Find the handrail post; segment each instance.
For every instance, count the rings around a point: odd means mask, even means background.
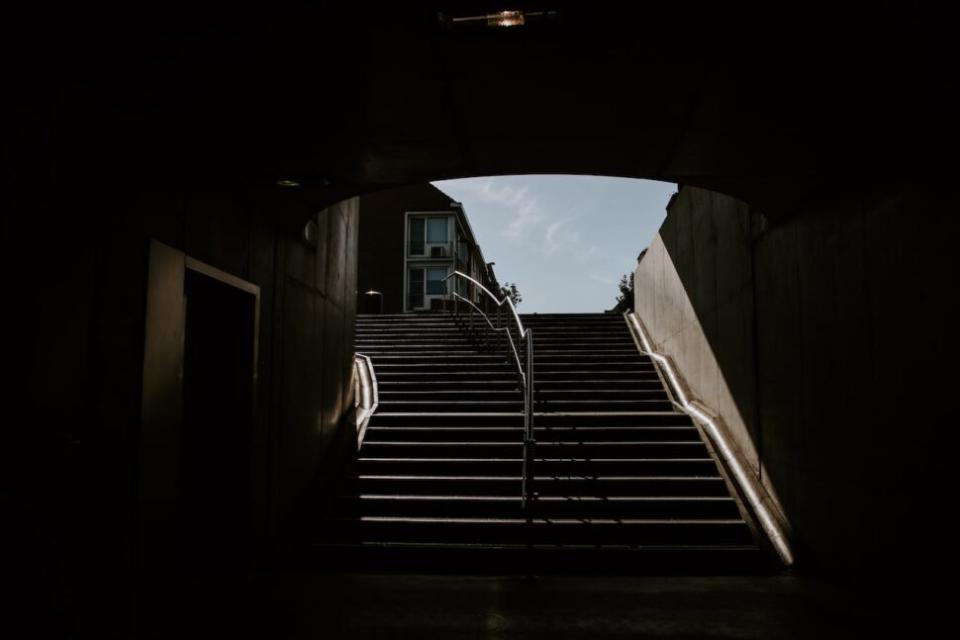
[[[501,318],[501,307],[498,306],[496,310],[496,350],[499,354],[503,349],[503,344],[501,332],[502,327]]]
[[[524,426],[522,496],[522,505],[524,509],[528,508],[534,496],[534,450],[535,443],[534,420],[534,368],[532,331],[528,328],[526,332],[526,374],[524,388]]]
[[[455,291],[451,294],[448,287],[448,293],[454,297],[454,315],[459,318],[459,309],[461,301],[467,305],[470,317],[460,325],[473,337],[474,327],[474,311],[479,313],[488,327],[497,333],[496,343],[498,348],[508,346],[514,358],[523,399],[523,449],[521,487],[521,507],[526,510],[532,501],[536,500],[534,464],[535,431],[534,427],[535,407],[534,351],[532,331],[524,327],[519,315],[511,299],[505,296],[498,300],[495,295],[478,281],[459,271],[455,271],[447,276],[446,280],[455,277],[462,278],[476,287],[488,297],[483,298],[482,309],[479,300],[475,302],[462,297]],[[485,309],[490,310],[491,299],[496,304],[497,318],[495,327]],[[503,305],[508,306],[513,322],[502,320]],[[486,335],[482,342],[485,347],[491,342]],[[506,333],[507,345],[503,345],[504,337],[501,333]],[[521,357],[521,351],[526,352]]]

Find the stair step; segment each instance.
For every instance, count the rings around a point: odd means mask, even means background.
[[[484,382],[488,380],[516,380],[518,376],[516,367],[497,367],[495,368],[475,368],[468,370],[450,370],[444,372],[442,379],[446,380],[466,382]],[[417,381],[428,380],[425,376],[429,376],[433,373],[431,367],[423,367],[410,370],[402,366],[390,365],[383,365],[375,370],[378,379],[387,379]]]
[[[471,336],[458,329],[442,330],[419,329],[411,332],[369,331],[359,331],[355,333],[354,342],[366,344],[393,345],[400,346],[410,344],[432,344],[436,345],[459,344],[465,343],[476,344],[475,339]]]
[[[434,359],[442,357],[460,359],[468,359],[473,356],[484,356],[490,358],[494,358],[493,362],[511,362],[504,354],[493,354],[468,347],[460,349],[418,350],[372,349],[356,349],[356,352],[367,356],[376,362],[411,362],[422,359],[429,362],[428,358]]]
[[[423,400],[522,400],[522,395],[518,384],[514,382],[512,388],[502,390],[460,389],[438,388],[426,390],[398,390],[391,384],[379,390],[379,399]],[[547,402],[555,401],[592,399],[593,400],[609,399],[613,400],[650,399],[659,400],[668,398],[664,389],[548,389],[536,388],[536,400]]]
[[[602,441],[574,442],[543,441],[535,445],[535,455],[544,458],[647,458],[651,459],[709,457],[703,441],[606,442]],[[419,457],[455,458],[459,457],[522,458],[522,441],[504,442],[482,441],[471,442],[461,441],[446,442],[419,441],[369,441],[365,440],[360,453],[363,458],[370,459],[379,457],[390,458]]]
[[[534,460],[535,473],[542,475],[622,476],[627,475],[647,476],[664,475],[715,477],[719,475],[716,464],[711,457],[685,459],[679,458],[659,458],[641,459],[619,458],[538,458]],[[519,476],[522,470],[522,460],[519,456],[510,458],[458,457],[449,458],[431,457],[415,457],[390,458],[382,457],[360,457],[357,463],[360,475],[464,475]]]
[[[415,330],[446,332],[457,332],[462,335],[464,329],[458,324],[449,320],[438,320],[434,321],[422,321],[414,323],[386,322],[356,324],[356,331],[366,333],[378,332],[397,333],[409,332]]]
[[[519,314],[522,323],[532,325],[540,323],[550,323],[565,324],[579,322],[604,323],[623,325],[625,321],[622,315],[616,314],[574,313],[557,313],[541,314]]]
[[[414,327],[357,327],[354,335],[373,340],[404,340],[422,341],[428,339],[467,339],[472,340],[478,337],[497,335],[488,328],[472,330],[455,325],[439,326],[426,326],[421,325]],[[538,329],[532,330],[535,342],[560,342],[564,339],[570,339],[574,342],[589,344],[601,344],[614,343],[635,344],[631,333],[625,326],[622,331],[611,331],[607,329],[587,329],[582,332],[571,333],[559,330]],[[511,335],[516,338],[517,333],[514,327],[510,327]]]
[[[523,400],[517,393],[512,400],[405,400],[381,396],[378,411],[391,412],[480,412],[523,411]],[[656,399],[553,399],[538,397],[536,405],[536,411],[565,411],[598,410],[667,411],[673,406],[666,397]]]
[[[514,372],[516,368],[501,357],[501,359],[467,365],[461,361],[454,359],[444,362],[395,363],[378,360],[374,362],[376,376],[380,376],[381,371],[388,374],[397,372],[408,373],[441,371],[469,375],[496,373],[501,374]],[[466,369],[475,369],[475,371],[466,371]]]
[[[388,362],[381,359],[374,359],[375,374],[380,378],[381,372],[386,374],[401,373],[405,374],[442,372],[471,378],[477,376],[496,374],[516,374],[516,366],[503,358],[480,362],[468,363],[452,358],[448,361],[403,363],[399,362]],[[558,362],[540,363],[535,365],[535,381],[560,378],[602,376],[632,375],[647,374],[652,379],[656,379],[657,375],[653,365],[645,361],[625,362]]]
[[[374,369],[379,382],[394,381],[429,381],[435,379],[446,381],[482,382],[492,380],[518,379],[518,374],[515,367],[500,367],[493,369],[479,369],[467,371],[448,368],[441,372],[425,367],[409,370],[401,366],[385,365]],[[656,383],[662,385],[656,371],[650,370],[621,371],[611,370],[583,371],[535,371],[536,388],[544,388],[551,383],[566,384],[579,381],[575,379],[578,375],[586,377],[582,384],[590,385],[590,378],[603,379],[618,377],[621,384],[640,383]]]
[[[451,379],[429,380],[401,378],[402,374],[395,374],[391,377],[377,376],[381,393],[388,391],[400,393],[407,391],[415,392],[435,390],[439,392],[482,392],[488,390],[497,392],[510,391],[519,392],[519,384],[517,375],[508,376],[498,380]],[[556,380],[538,381],[536,387],[539,393],[554,393],[568,391],[577,393],[634,391],[664,393],[663,387],[659,379],[648,377],[645,379],[605,380]]]
[[[728,496],[726,485],[722,477],[670,476],[609,476],[601,477],[536,475],[533,486],[540,496],[691,496]],[[453,491],[467,495],[513,495],[519,492],[521,484],[521,475],[500,477],[459,475],[370,475],[358,475],[355,481],[356,489],[369,493],[384,493],[390,491],[399,491],[406,494],[441,494]]]
[[[538,442],[545,441],[679,441],[685,440],[700,441],[699,431],[693,426],[644,426],[598,427],[587,424],[574,427],[536,427],[533,431]],[[521,441],[524,429],[520,426],[514,427],[415,427],[398,426],[386,427],[368,426],[364,442],[388,440],[395,441],[424,441],[428,440],[455,441]]]
[[[508,518],[563,518],[674,519],[727,520],[740,518],[736,502],[730,497],[691,496],[671,497],[629,496],[542,496],[524,507],[517,490],[506,496],[388,494],[364,494],[345,498],[344,513],[360,517],[381,516],[473,518],[479,517]]]
[[[397,322],[407,324],[412,322],[429,321],[454,321],[453,314],[442,312],[432,312],[408,312],[388,314],[358,314],[356,318],[358,324],[388,322]]]
[[[568,412],[546,413],[539,412],[534,415],[535,427],[575,426],[587,424],[598,426],[692,426],[691,418],[686,414],[672,411],[626,412],[605,412]],[[448,413],[426,412],[422,413],[406,412],[383,412],[379,410],[370,417],[369,426],[447,426],[454,424],[461,426],[523,426],[523,416],[521,412],[452,412]]]
[[[422,355],[405,353],[381,352],[374,358],[375,363],[393,364],[398,363],[405,365],[412,364],[444,364],[453,363],[459,366],[472,365],[476,363],[497,362],[509,362],[503,354],[492,354],[470,351],[466,353],[457,353],[443,352],[435,354]]]
[[[364,329],[368,330],[379,327],[386,327],[401,331],[409,331],[425,324],[433,324],[444,325],[450,328],[460,328],[458,323],[451,318],[436,317],[438,318],[419,320],[415,322],[404,322],[388,319],[378,320],[374,319],[368,320],[359,319],[355,326],[357,330]]]
[[[332,527],[347,539],[372,540],[386,540],[394,542],[452,542],[521,544],[535,541],[540,544],[619,544],[635,546],[651,544],[725,544],[748,545],[753,542],[749,528],[742,519],[691,519],[521,518],[467,518],[433,517],[367,516],[329,521]]]
[[[405,366],[420,364],[468,367],[502,363],[512,367],[512,361],[503,354],[491,354],[468,350],[454,350],[433,352],[401,353],[393,351],[371,351],[361,352],[372,358],[375,366],[394,365],[399,364]],[[554,369],[568,367],[579,367],[587,369],[625,367],[629,369],[653,369],[652,365],[647,357],[639,354],[609,353],[590,353],[576,354],[567,353],[563,354],[542,354],[534,357],[534,368]]]
[[[620,378],[624,380],[661,381],[653,365],[624,368],[612,366],[599,366],[591,369],[574,367],[570,368],[562,367],[540,367],[535,370],[535,381],[537,386],[547,382],[580,378]]]
[[[421,339],[416,341],[408,341],[400,342],[392,340],[358,340],[354,341],[355,351],[378,351],[404,353],[426,350],[428,351],[471,350],[478,351],[477,347],[472,341],[465,339],[438,341]]]
[[[650,362],[649,357],[640,353],[635,349],[628,350],[622,349],[600,349],[585,351],[558,350],[553,351],[535,349],[534,362],[551,362],[555,361],[564,362],[570,361],[572,362],[601,361],[605,362],[616,361],[632,362],[637,361]]]
[[[639,357],[635,360],[592,358],[586,358],[580,359],[570,358],[563,360],[535,361],[535,378],[542,374],[553,373],[565,373],[570,374],[575,371],[580,372],[584,375],[589,375],[593,372],[600,371],[604,372],[616,370],[621,371],[643,371],[655,373],[654,365],[648,359],[643,359]]]
[[[555,323],[537,323],[523,322],[524,329],[532,331],[535,337],[538,333],[549,334],[553,334],[570,333],[582,331],[596,333],[601,333],[614,336],[630,335],[630,331],[626,324],[622,321],[618,324],[587,322]]]
[[[460,343],[449,343],[445,345],[439,345],[435,343],[412,343],[400,345],[389,343],[355,343],[355,351],[369,355],[373,353],[385,356],[403,357],[426,356],[439,356],[457,354],[479,355],[503,358],[513,357],[507,349],[498,349],[481,347],[465,341]],[[596,347],[588,345],[568,346],[561,349],[542,348],[535,346],[535,360],[572,359],[578,361],[589,358],[619,358],[648,360],[648,357],[638,352],[635,347],[626,348],[618,347]]]

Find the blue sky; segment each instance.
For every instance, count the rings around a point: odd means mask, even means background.
[[[494,261],[498,280],[516,282],[523,296],[520,312],[599,312],[614,306],[620,276],[634,270],[638,253],[649,244],[664,220],[667,201],[676,188],[676,184],[643,180],[590,176],[523,175],[460,179],[434,182],[436,186],[463,205],[487,261]]]

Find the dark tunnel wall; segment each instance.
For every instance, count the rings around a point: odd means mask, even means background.
[[[8,282],[3,321],[7,358],[3,459],[4,548],[17,551],[6,578],[19,585],[32,624],[121,630],[133,606],[131,586],[138,581],[138,460],[148,255],[151,238],[260,287],[261,298],[256,409],[253,438],[254,564],[285,542],[295,528],[302,497],[337,474],[338,446],[352,446],[349,430],[358,217],[355,198],[317,212],[281,189],[242,189],[229,185],[154,184],[125,180],[109,186],[66,180],[47,190],[21,192],[15,231],[6,226],[2,262]],[[303,221],[312,218],[319,225],[315,247],[303,241]]]
[[[783,223],[765,227],[760,213],[732,198],[693,187],[681,187],[656,240],[666,251],[650,250],[638,266],[637,307],[656,343],[676,360],[695,392],[710,405],[723,395],[715,389],[719,373],[735,405],[723,413],[740,412],[742,432],[756,452],[764,481],[774,488],[795,530],[800,570],[852,581],[873,591],[904,595],[905,583],[916,593],[929,592],[930,585],[916,579],[952,566],[944,557],[950,536],[936,523],[950,500],[949,449],[944,447],[944,432],[954,421],[942,399],[951,397],[952,376],[941,373],[951,366],[951,319],[947,301],[955,287],[950,193],[942,185],[925,188],[894,186],[853,199],[824,202]],[[709,353],[694,353],[695,341],[675,338],[682,325],[654,317],[668,307],[691,307]]]

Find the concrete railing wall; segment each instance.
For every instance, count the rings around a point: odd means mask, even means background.
[[[825,201],[768,229],[761,214],[731,197],[683,186],[669,207],[667,219],[636,269],[636,308],[658,350],[672,357],[697,398],[721,416],[754,470],[777,496],[795,531],[800,568],[870,581],[877,577],[917,574],[936,564],[949,543],[941,527],[922,522],[937,519],[948,496],[950,449],[943,446],[944,427],[953,423],[943,398],[951,397],[950,378],[936,373],[952,362],[948,354],[953,332],[946,304],[954,288],[953,235],[946,232],[951,204],[945,189],[862,189],[871,195],[855,201]]]
[[[668,217],[635,271],[635,311],[642,319],[657,351],[670,355],[686,379],[695,398],[723,417],[730,433],[754,472],[762,476],[758,453],[754,395],[753,308],[751,262],[751,213],[748,206],[732,198],[701,189],[685,188],[671,200]]]

